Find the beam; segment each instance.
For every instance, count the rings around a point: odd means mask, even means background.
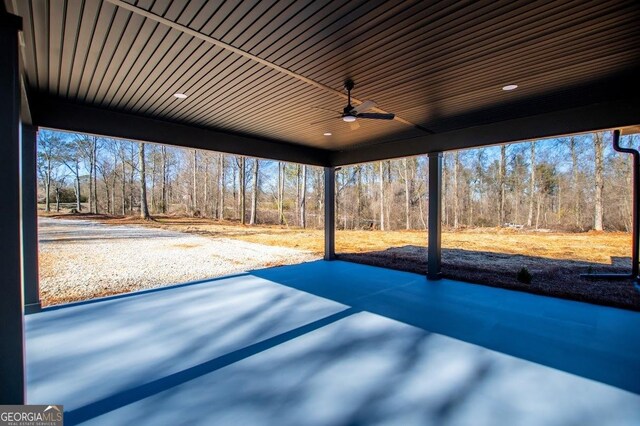
[[[38,229],[37,206],[37,176],[36,166],[37,128],[23,124],[21,138],[21,159],[22,175],[21,179],[22,189],[22,263],[25,313],[31,313],[39,311],[41,307],[39,288],[38,259]]]
[[[31,97],[31,109],[34,125],[50,128],[131,140],[164,144],[269,159],[320,166],[327,166],[329,162],[329,151],[315,148],[237,134],[170,122],[127,113],[66,102],[47,96]]]
[[[363,146],[351,150],[335,151],[331,158],[331,165],[338,166],[433,153],[438,152],[531,140],[624,127],[640,124],[640,99],[603,103],[493,123],[446,132],[372,145]]]
[[[335,259],[335,174],[336,170],[332,167],[324,167],[324,205],[325,209],[324,214],[325,253],[324,258],[326,260],[331,260]]]
[[[0,192],[2,199],[0,207],[0,269],[2,276],[0,285],[0,404],[25,404],[24,383],[24,350],[21,266],[20,221],[20,86],[18,40],[18,33],[21,28],[21,18],[0,12],[0,52],[5,52],[0,55],[0,91],[2,98],[0,105],[0,158],[2,162],[0,169]]]
[[[428,263],[427,278],[430,280],[437,280],[441,278],[441,226],[442,204],[442,153],[429,153],[429,166],[428,171],[429,179],[428,188],[429,192],[428,243]]]

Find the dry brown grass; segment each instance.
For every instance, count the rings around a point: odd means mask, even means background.
[[[527,231],[497,228],[478,228],[455,231],[444,231],[442,235],[442,247],[446,249],[457,249],[538,257],[559,260],[569,260],[611,264],[613,257],[629,257],[631,238],[630,233],[614,232],[561,233]],[[146,221],[136,217],[125,217],[82,214],[84,215],[61,215],[67,218],[92,219],[111,224],[133,224],[221,238],[232,238],[250,242],[307,250],[319,254],[324,251],[324,236],[321,230],[269,225],[245,226],[233,221],[216,221],[209,219],[184,217],[156,216],[153,221]],[[427,235],[426,231],[367,231],[339,230],[336,234],[336,252],[341,253],[362,253],[386,250],[391,247],[414,246],[426,247]]]
[[[443,255],[443,272],[446,277],[485,284],[640,310],[640,297],[629,282],[595,281],[581,278],[580,273],[599,271],[626,272],[630,266],[631,237],[629,233],[612,232],[563,233],[491,228],[443,231],[442,239]],[[148,221],[133,217],[112,217],[97,215],[65,215],[66,218],[94,219],[111,224],[133,224],[196,234],[212,238],[230,238],[268,245],[294,248],[321,254],[325,248],[323,231],[268,225],[249,226],[230,221],[219,222],[201,218],[160,216]],[[426,251],[427,233],[423,231],[336,231],[336,252],[348,260],[426,274]],[[531,285],[524,285],[515,279],[518,270],[525,265],[533,274],[534,280]]]

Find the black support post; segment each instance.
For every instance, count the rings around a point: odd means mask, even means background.
[[[2,199],[0,207],[0,270],[2,275],[0,279],[0,404],[21,404],[25,403],[23,316],[21,254],[21,237],[20,160],[20,115],[19,66],[18,33],[21,28],[21,18],[0,11],[0,102],[0,158],[2,162],[0,169],[0,192]]]
[[[335,167],[324,167],[324,176],[325,180],[324,184],[324,200],[325,206],[324,213],[325,254],[323,259],[327,260],[331,260],[335,259]]]
[[[36,158],[37,130],[34,126],[23,125],[21,139],[22,195],[22,258],[25,313],[29,314],[40,310],[41,306],[39,290],[38,257],[38,230],[37,207],[37,183]]]
[[[442,153],[429,153],[429,205],[428,209],[429,213],[428,222],[428,267],[427,278],[430,280],[437,280],[441,278],[441,225],[442,203]]]

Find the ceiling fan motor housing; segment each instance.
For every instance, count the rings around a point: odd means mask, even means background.
[[[350,95],[351,90],[354,88],[355,83],[350,79],[346,79],[344,85],[344,86],[348,93],[348,104],[343,110],[343,121],[350,122],[355,121],[356,115],[352,112],[353,108],[350,101],[351,98]]]

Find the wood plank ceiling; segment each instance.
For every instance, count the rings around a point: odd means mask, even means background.
[[[7,9],[24,17],[24,64],[27,89],[34,99],[43,95],[85,105],[96,106],[168,121],[326,149],[336,150],[443,132],[627,96],[640,64],[640,3],[636,0],[497,1],[493,0],[452,1],[314,0],[212,1],[120,0],[6,0]],[[353,130],[330,110],[340,111],[347,102],[335,91],[341,91],[346,76],[356,81],[355,98],[375,100],[381,109],[394,113],[406,122],[361,120],[359,129]],[[216,39],[248,54],[242,55],[192,35],[189,31]],[[502,91],[502,85],[518,83],[518,90]],[[173,97],[176,92],[188,94],[186,100]]]

